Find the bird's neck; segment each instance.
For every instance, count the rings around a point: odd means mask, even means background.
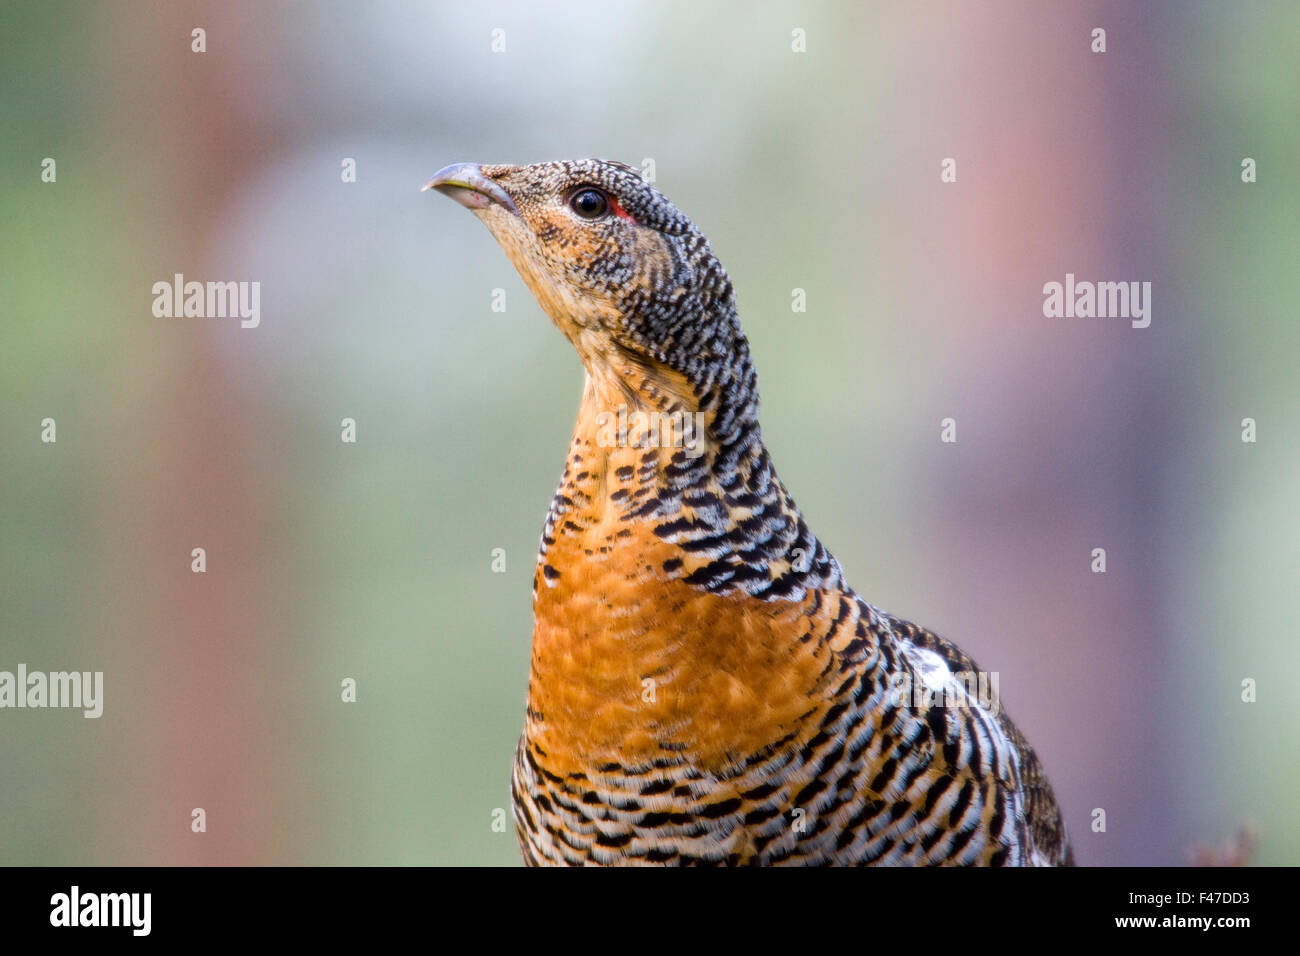
[[[552,503],[543,536],[534,590],[539,610],[547,604],[563,562],[580,569],[603,563],[610,554],[621,554],[619,572],[636,579],[650,576],[681,580],[712,595],[735,591],[765,600],[798,599],[811,589],[840,583],[839,567],[812,534],[774,470],[758,427],[756,385],[741,378],[753,393],[745,404],[698,397],[684,378],[661,370],[629,367],[590,369],[563,476]],[[636,554],[664,551],[657,565]],[[723,384],[735,392],[735,380]],[[561,557],[549,560],[557,548]]]

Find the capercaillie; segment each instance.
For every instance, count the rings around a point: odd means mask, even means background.
[[[514,816],[524,858],[528,864],[896,864],[1059,865],[1072,863],[1058,806],[1033,750],[982,686],[976,665],[951,642],[867,604],[846,582],[837,561],[810,530],[776,473],[761,438],[757,380],[728,277],[695,225],[630,166],[598,159],[517,166],[446,166],[427,184],[471,209],[495,237],[539,303],[580,354],[587,375],[568,459],[545,524],[533,586],[534,628],[526,720],[513,772]]]

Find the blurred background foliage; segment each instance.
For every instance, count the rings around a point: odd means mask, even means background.
[[[492,810],[505,807],[527,680],[532,560],[581,389],[581,367],[480,225],[417,186],[449,161],[524,162],[593,155],[655,165],[658,185],[703,228],[732,275],[763,383],[765,436],[787,485],[866,599],[950,635],[1000,679],[1004,702],[1047,762],[1082,864],[1173,864],[1253,821],[1262,863],[1300,863],[1294,811],[1300,774],[1297,322],[1297,7],[1290,3],[643,3],[6,3],[0,13],[1,491],[0,668],[104,670],[106,712],[0,711],[0,861],[8,864],[517,863],[514,836],[491,831]],[[1043,318],[1041,287],[1067,274],[1153,283],[1153,324]],[[152,317],[152,284],[174,275],[262,283],[262,323]],[[939,419],[958,420],[958,444],[939,444]],[[1107,548],[1108,573],[1089,573],[1091,548]],[[190,573],[191,548],[207,548],[208,573]],[[958,183],[938,182],[942,158],[957,159]],[[358,680],[358,703],[339,702],[342,678]],[[358,444],[339,441],[342,418],[357,419]],[[191,808],[207,810],[208,833],[190,833]],[[57,419],[57,444],[39,442],[42,418]],[[1244,156],[1259,161],[1259,182],[1240,182]],[[1259,421],[1258,444],[1240,442],[1245,416]],[[1107,29],[1108,52],[1089,52],[1093,27]],[[57,159],[57,184],[40,182],[42,158]],[[1258,681],[1258,703],[1241,703],[1242,679]],[[806,289],[808,312],[791,313],[791,289]],[[358,182],[340,182],[343,158],[356,159]],[[206,53],[191,52],[192,28],[206,29]],[[507,573],[491,573],[492,549],[505,549]],[[806,30],[807,53],[791,52],[792,29]],[[490,311],[494,288],[506,289],[507,311]]]

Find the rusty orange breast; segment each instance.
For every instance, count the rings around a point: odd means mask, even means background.
[[[801,641],[799,636],[822,630],[824,609],[810,595],[796,601],[765,601],[740,592],[719,595],[687,583],[664,569],[682,563],[681,549],[655,535],[652,522],[630,518],[608,498],[620,492],[611,476],[631,473],[646,457],[633,449],[619,449],[580,460],[559,493],[575,504],[560,520],[537,573],[528,735],[548,756],[551,772],[588,772],[603,765],[641,766],[684,751],[699,769],[720,772],[796,731],[825,700],[831,652],[820,640]]]

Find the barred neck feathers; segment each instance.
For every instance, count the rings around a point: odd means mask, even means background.
[[[675,579],[714,595],[737,591],[763,600],[801,600],[810,588],[838,587],[843,582],[838,564],[812,533],[794,501],[779,480],[763,442],[757,419],[757,388],[745,348],[745,401],[740,405],[716,389],[695,401],[679,375],[633,362],[589,371],[564,473],[554,497],[542,537],[534,595],[554,586],[561,572],[546,557],[559,540],[579,549],[585,560],[609,554],[612,543],[642,532],[672,547],[672,555],[658,567],[629,567],[629,573]]]

